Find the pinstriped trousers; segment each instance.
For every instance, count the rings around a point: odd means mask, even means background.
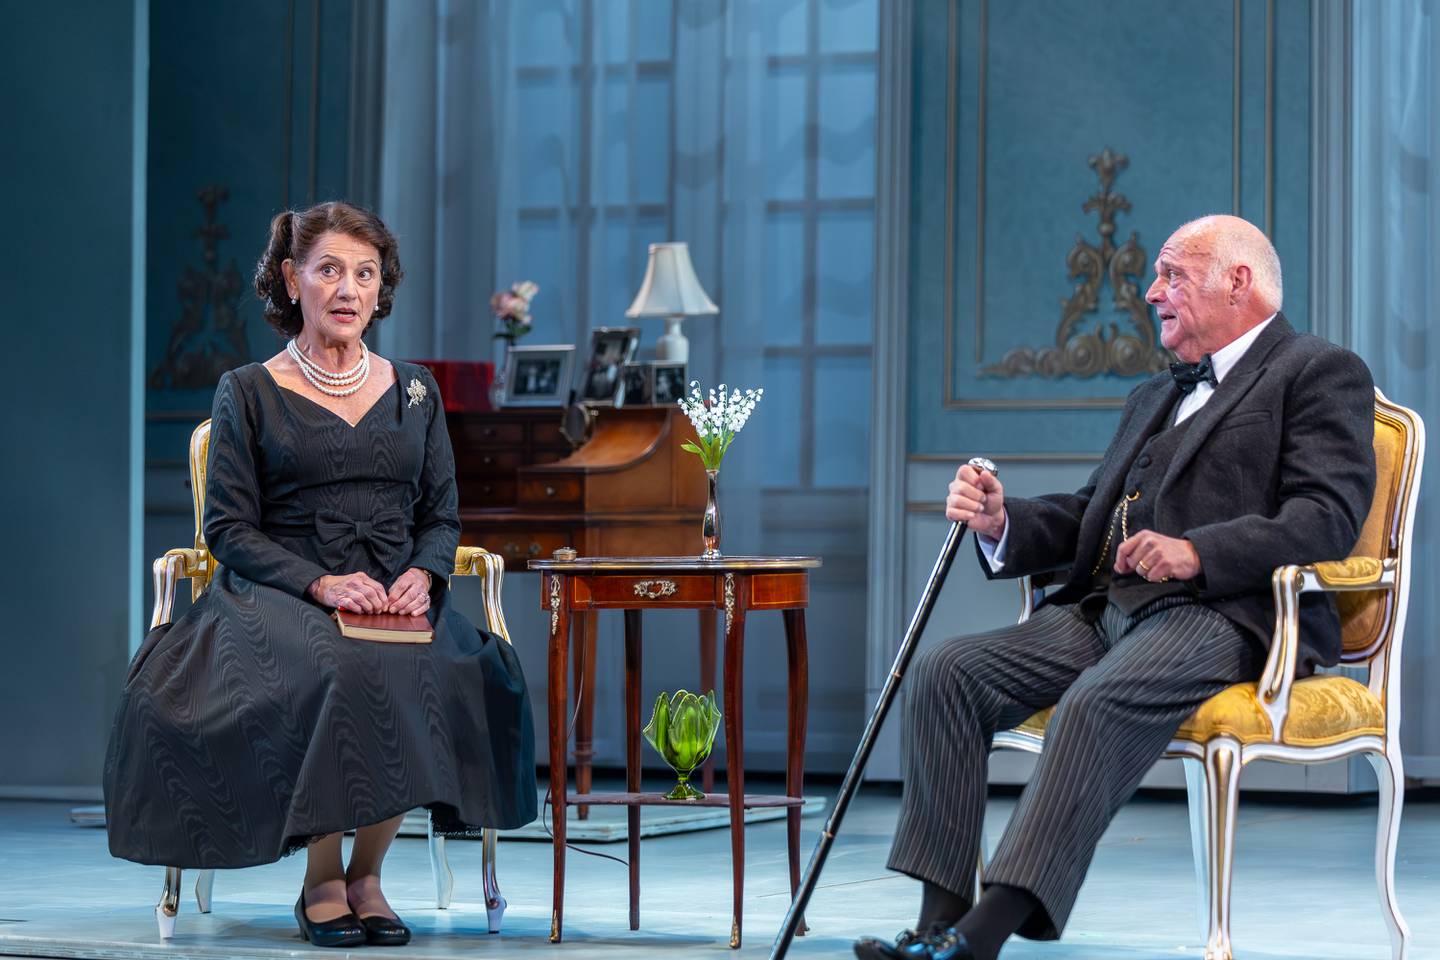
[[[1048,728],[1043,751],[984,876],[984,881],[1019,887],[1031,892],[1042,906],[1018,932],[1033,939],[1056,939],[1065,925],[1097,845],[1108,824],[1164,750],[1181,723],[1206,699],[1233,683],[1257,680],[1265,658],[1261,646],[1220,614],[1185,597],[1169,597],[1127,615],[1112,603],[1093,624],[1073,606],[1042,606],[1027,623],[942,642],[916,656],[906,678],[907,751],[901,812],[888,867],[960,895],[970,890],[979,853],[989,754],[994,732],[1016,726],[1036,711],[1058,704]]]

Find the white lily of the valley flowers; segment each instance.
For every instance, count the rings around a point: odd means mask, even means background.
[[[699,443],[682,443],[682,448],[699,455],[706,470],[718,470],[722,459],[731,442],[748,420],[763,395],[763,388],[742,390],[734,389],[727,395],[727,385],[722,383],[717,390],[713,388],[704,394],[698,381],[692,381],[690,396],[680,398],[678,403],[695,428]]]

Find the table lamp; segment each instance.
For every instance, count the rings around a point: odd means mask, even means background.
[[[665,317],[667,330],[656,342],[656,358],[661,361],[688,362],[688,341],[681,331],[681,322],[685,316],[718,314],[718,308],[708,296],[695,275],[686,243],[680,242],[650,243],[647,270],[641,288],[626,313],[627,317]]]

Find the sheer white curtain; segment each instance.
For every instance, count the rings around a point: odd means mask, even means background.
[[[383,43],[384,80],[380,100],[381,123],[379,211],[397,236],[407,273],[393,316],[380,326],[377,348],[399,358],[489,359],[492,352],[493,319],[488,310],[488,297],[496,287],[497,205],[504,192],[497,192],[511,52],[508,45],[493,38],[506,36],[509,4],[484,0],[419,0],[386,4]]]
[[[640,325],[642,361],[652,358],[661,320],[628,321],[623,314],[643,279],[649,242],[687,241],[699,279],[721,308],[718,316],[687,319],[691,378],[766,389],[765,400],[726,459],[720,480],[725,553],[821,554],[826,566],[813,578],[809,635],[824,639],[827,656],[811,659],[811,762],[843,770],[863,718],[866,525],[873,256],[877,0],[393,0],[387,5],[380,209],[400,237],[408,275],[393,318],[380,331],[380,350],[404,358],[484,359],[495,356],[487,298],[494,289],[525,278],[540,283],[529,344],[575,344],[582,358],[595,326]],[[783,643],[780,617],[756,616],[749,624],[747,668],[760,681],[748,686],[749,760],[775,767],[784,750]],[[683,642],[646,667],[648,684],[694,683],[692,647]],[[606,712],[596,715],[597,762],[619,762],[619,733]],[[533,585],[513,595],[506,586],[507,619],[517,635],[534,611]],[[614,702],[619,673],[601,657],[598,702]],[[544,662],[521,650],[532,685],[543,684]]]
[[[1440,781],[1440,698],[1432,694],[1440,683],[1440,473],[1440,325],[1435,314],[1440,298],[1440,94],[1440,9],[1426,0],[1393,0],[1383,3],[1360,2],[1354,5],[1352,204],[1351,270],[1354,277],[1349,342],[1369,363],[1378,385],[1391,398],[1418,411],[1428,424],[1430,442],[1415,529],[1415,551],[1405,654],[1403,740],[1408,775]]]

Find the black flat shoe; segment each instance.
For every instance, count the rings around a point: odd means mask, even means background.
[[[360,918],[365,934],[365,942],[370,945],[381,946],[401,946],[409,943],[412,935],[410,928],[399,919],[377,915]]]
[[[367,930],[353,913],[347,913],[331,920],[319,922],[311,921],[306,914],[303,888],[295,908],[295,914],[303,939],[318,947],[342,947],[363,945],[367,942]]]

